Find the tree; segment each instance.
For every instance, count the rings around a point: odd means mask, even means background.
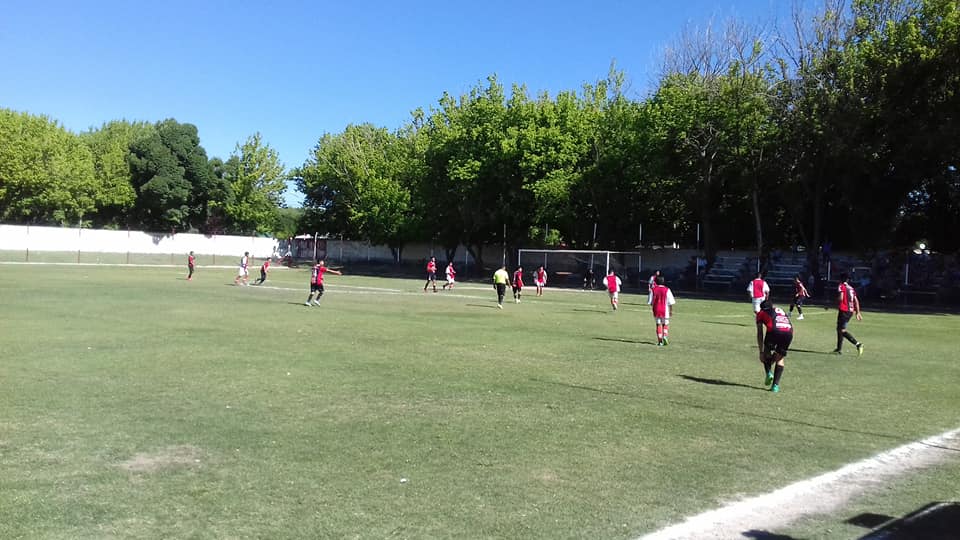
[[[93,158],[90,151],[77,136],[69,132],[54,121],[42,116],[36,116],[0,108],[0,219],[20,223],[77,223],[94,211],[99,187],[94,176]]]
[[[286,187],[284,167],[276,151],[262,141],[261,134],[257,133],[248,138],[243,145],[237,144],[235,151],[224,165],[224,179],[229,182],[232,199],[221,206],[233,230],[246,234],[276,232],[279,225],[281,198]]]
[[[96,196],[96,212],[91,217],[97,226],[116,226],[126,224],[128,212],[132,209],[136,201],[136,192],[133,188],[129,157],[131,144],[138,139],[149,136],[154,130],[153,125],[145,122],[130,122],[121,120],[105,123],[99,128],[81,134],[81,138],[91,151],[93,157],[94,175],[100,186]]]

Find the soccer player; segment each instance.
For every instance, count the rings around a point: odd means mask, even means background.
[[[235,278],[235,285],[240,285],[241,281],[245,286],[249,285],[248,268],[248,264],[249,252],[245,252],[243,256],[240,261],[237,275]]]
[[[856,339],[847,329],[847,325],[852,317],[855,316],[857,321],[861,321],[862,319],[859,300],[855,290],[848,282],[848,277],[847,273],[842,273],[840,277],[840,283],[838,287],[838,300],[837,335],[837,344],[836,348],[833,352],[837,354],[842,354],[842,347],[844,338],[854,344],[859,355],[863,355],[863,344]]]
[[[325,260],[318,260],[312,270],[310,288],[310,293],[305,305],[310,307],[312,299],[312,305],[320,306],[320,299],[324,293],[324,287],[323,283],[324,275],[327,272],[337,275],[342,275],[342,272],[325,267]],[[316,299],[313,301],[313,296],[316,291]]]
[[[269,270],[270,264],[270,260],[268,257],[262,264],[260,268],[260,278],[254,284],[259,285],[266,281]]]
[[[547,279],[547,274],[542,264],[538,269],[535,274],[535,283],[537,291],[537,296],[542,296],[544,287],[546,283]]]
[[[669,333],[669,322],[672,311],[676,301],[672,292],[669,288],[665,286],[663,276],[657,274],[653,287],[650,291],[647,304],[652,306],[652,310],[655,321],[658,346],[667,346],[669,343],[668,339]]]
[[[618,298],[622,283],[620,278],[615,275],[614,271],[611,268],[605,278],[606,289],[607,287],[611,305],[615,312],[618,308]]]
[[[798,320],[803,320],[804,318],[802,310],[802,306],[806,297],[807,299],[810,295],[802,281],[799,274],[794,277],[795,292],[793,301],[790,306],[789,311],[791,316],[795,307],[797,308],[798,316]]]
[[[652,292],[654,288],[657,284],[657,278],[661,276],[661,270],[656,270],[650,277],[648,281],[648,291]]]
[[[431,257],[426,266],[426,270],[427,278],[423,290],[425,293],[428,287],[432,284],[433,292],[437,292],[436,285],[436,274],[437,268],[436,264],[435,257]]]
[[[524,285],[523,280],[522,267],[518,266],[516,270],[513,274],[511,282],[513,295],[515,299],[515,303],[520,303],[522,291]]]
[[[498,308],[501,310],[507,284],[510,278],[504,265],[499,268],[493,275],[493,280],[494,288],[497,292],[498,300]]]
[[[770,288],[766,281],[764,279],[764,275],[762,271],[758,271],[755,278],[749,282],[746,290],[751,297],[753,304],[754,313],[758,313],[761,309],[760,305],[765,300],[769,298]]]
[[[445,272],[446,276],[446,283],[442,287],[445,291],[448,287],[452,290],[454,288],[456,272],[452,262],[448,262]]]
[[[190,250],[188,257],[188,275],[187,279],[188,281],[192,280],[192,276],[194,272],[195,268],[195,259],[194,252]]]
[[[784,313],[782,309],[774,307],[769,300],[763,300],[756,315],[757,333],[757,342],[759,350],[759,358],[764,367],[765,379],[765,386],[772,385],[770,389],[775,393],[780,391],[779,385],[784,368],[784,360],[793,337],[793,328],[788,315]]]

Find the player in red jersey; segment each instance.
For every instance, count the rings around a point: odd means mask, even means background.
[[[240,261],[237,275],[235,278],[235,285],[240,285],[242,281],[242,285],[249,285],[248,266],[249,252],[245,252],[243,256]]]
[[[270,260],[268,257],[262,264],[260,268],[260,275],[259,279],[255,283],[255,285],[260,285],[266,281],[269,270],[270,264]]]
[[[792,315],[795,306],[798,313],[798,320],[803,320],[804,318],[802,308],[805,299],[810,296],[798,273],[794,278],[795,293],[793,301],[790,306],[789,310],[789,314]]]
[[[622,283],[620,278],[615,275],[614,271],[610,269],[604,281],[610,298],[611,305],[614,311],[618,310],[619,294]]]
[[[766,281],[765,282],[763,272],[757,272],[756,276],[747,286],[746,290],[751,297],[753,305],[754,313],[759,313],[762,301],[769,298],[770,288]]]
[[[436,285],[436,274],[437,268],[436,264],[435,257],[431,257],[426,266],[426,272],[427,278],[423,290],[425,293],[428,287],[432,284],[433,292],[437,292]]]
[[[848,274],[842,273],[840,277],[840,282],[838,288],[838,313],[836,331],[837,329],[837,344],[836,348],[833,352],[837,354],[842,354],[842,350],[843,340],[846,339],[855,345],[859,356],[863,354],[863,344],[856,339],[847,329],[847,325],[854,315],[858,321],[862,321],[862,317],[859,300],[855,290],[848,282]]]
[[[535,283],[537,292],[536,296],[542,296],[544,287],[546,283],[547,279],[547,274],[542,264],[535,273]]]
[[[305,305],[310,306],[314,294],[316,291],[316,298],[312,303],[318,306],[320,305],[320,298],[324,293],[323,279],[326,271],[336,275],[343,275],[340,271],[332,269],[326,267],[324,260],[319,260],[316,265],[312,268],[310,288],[310,293]]]
[[[793,337],[793,328],[788,315],[784,313],[782,309],[774,307],[769,300],[762,300],[760,311],[756,314],[757,340],[760,361],[763,365],[765,376],[765,386],[771,385],[771,392],[779,392],[779,386],[784,368],[784,360]]]
[[[195,267],[195,259],[194,252],[190,250],[188,257],[188,274],[187,279],[188,281],[192,280],[192,277],[194,273]]]
[[[513,274],[511,282],[512,287],[513,295],[515,299],[515,303],[520,303],[522,291],[524,284],[523,282],[522,267],[518,266],[516,270]]]
[[[648,291],[652,292],[654,288],[657,284],[657,278],[661,276],[661,270],[656,270],[654,274],[651,275],[648,281]]]
[[[665,284],[665,281],[662,275],[656,275],[653,288],[650,291],[647,304],[652,306],[652,311],[656,326],[656,332],[658,341],[657,346],[667,346],[669,343],[669,324],[671,315],[676,301],[672,292]]]
[[[445,271],[446,277],[446,283],[442,287],[443,291],[448,288],[452,290],[454,288],[456,272],[452,262],[448,262],[448,265]]]

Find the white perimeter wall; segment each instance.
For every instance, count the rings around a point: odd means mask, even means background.
[[[274,238],[235,236],[212,236],[184,233],[170,234],[147,233],[139,231],[121,231],[10,225],[0,225],[0,250],[14,250],[119,253],[133,253],[156,254],[187,253],[194,250],[195,254],[240,256],[247,250],[253,257],[260,258],[270,257],[277,242]]]

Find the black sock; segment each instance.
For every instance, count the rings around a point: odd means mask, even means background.
[[[842,332],[838,332],[837,337],[837,342],[836,351],[841,351],[842,349],[843,337],[844,334]]]
[[[778,364],[775,368],[774,373],[774,378],[773,385],[779,385],[784,369],[784,366]]]
[[[797,309],[797,311],[799,315],[802,315],[802,309],[798,304]]]
[[[765,374],[770,373],[773,365],[773,360],[768,358],[765,358],[763,362],[764,367],[765,371]]]
[[[845,332],[844,335],[846,339],[855,345],[859,343],[849,332]]]

